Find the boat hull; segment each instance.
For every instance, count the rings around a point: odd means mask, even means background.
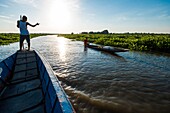
[[[12,72],[14,68],[14,65],[16,57],[16,53],[14,53],[14,54],[10,56],[1,62],[0,63],[0,93],[8,83],[9,80],[12,76]]]
[[[93,44],[88,44],[87,47],[100,51],[102,51],[110,53],[121,52],[125,52],[130,51],[128,49],[116,48],[117,47],[104,46]]]
[[[44,57],[40,54],[38,53],[40,52],[36,52],[36,56],[38,61],[38,67],[40,71],[40,77],[42,82],[44,95],[45,94],[47,95],[46,98],[45,97],[47,103],[51,103],[49,104],[47,104],[46,107],[47,111],[53,112],[56,113],[73,113],[75,112],[69,100],[68,99],[66,94],[61,86],[57,77],[55,76],[53,71],[51,67]]]
[[[75,113],[74,109],[71,104],[65,92],[60,84],[58,79],[55,75],[51,67],[44,57],[38,52],[36,51],[17,51],[17,52],[6,59],[4,61],[0,62],[0,67],[1,71],[0,76],[0,84],[1,88],[0,97],[0,111],[4,113],[19,112],[39,112],[44,113],[42,112],[49,113]]]

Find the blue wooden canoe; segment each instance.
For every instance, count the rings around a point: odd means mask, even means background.
[[[125,52],[130,51],[128,49],[118,48],[117,47],[105,46],[94,44],[90,43],[86,46],[88,47],[99,51],[102,51],[110,53],[121,52]]]
[[[17,112],[24,113],[22,112],[29,113],[75,113],[75,111],[72,106],[66,94],[60,84],[58,79],[57,78],[54,74],[52,69],[49,64],[41,54],[34,50],[32,51],[18,51],[12,55],[1,62],[0,63],[0,113],[19,113]]]

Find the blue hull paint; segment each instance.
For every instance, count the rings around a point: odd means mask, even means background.
[[[45,106],[44,110],[45,109],[47,113],[75,113],[74,109],[71,104],[65,92],[61,86],[57,77],[55,76],[53,71],[51,67],[44,57],[39,53],[40,52],[35,51],[37,63],[38,69],[39,70],[40,80],[42,85],[42,89],[44,96]],[[7,58],[1,62],[0,63],[0,93],[3,93],[4,86],[5,88],[7,83],[8,84],[9,79],[12,77],[13,69],[15,65],[16,55],[17,57],[17,51],[16,53]]]
[[[53,112],[56,113],[73,113],[75,112],[70,102],[67,97],[66,93],[65,92],[61,86],[57,77],[55,76],[53,71],[51,67],[44,57],[36,51],[36,56],[38,61],[38,65],[40,72],[40,76],[42,83],[43,87],[43,91],[45,95],[45,98],[48,104],[46,104],[46,108],[48,112],[49,113]]]
[[[12,72],[13,70],[16,57],[16,53],[14,53],[14,54],[5,59],[1,62],[0,63],[0,93],[4,88],[7,83],[8,85],[8,81],[12,76]]]

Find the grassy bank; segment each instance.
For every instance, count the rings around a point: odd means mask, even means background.
[[[74,39],[82,41],[87,37],[89,42],[103,45],[110,46],[118,47],[127,48],[131,50],[146,51],[153,51],[166,52],[170,53],[170,34],[156,34],[138,33],[127,33],[123,34],[110,34],[106,35],[102,34],[61,34],[59,35],[70,39]]]
[[[0,33],[0,45],[6,45],[14,42],[18,42],[19,40],[19,34],[17,33]],[[31,39],[32,38],[40,36],[47,35],[47,34],[36,33],[34,34],[30,34]]]

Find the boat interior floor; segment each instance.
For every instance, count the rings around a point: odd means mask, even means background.
[[[34,51],[18,51],[15,65],[12,78],[4,89],[0,96],[0,113],[15,113],[19,112],[31,113],[45,113],[44,97],[42,90],[41,83],[39,75],[39,69],[38,71],[36,56]]]

